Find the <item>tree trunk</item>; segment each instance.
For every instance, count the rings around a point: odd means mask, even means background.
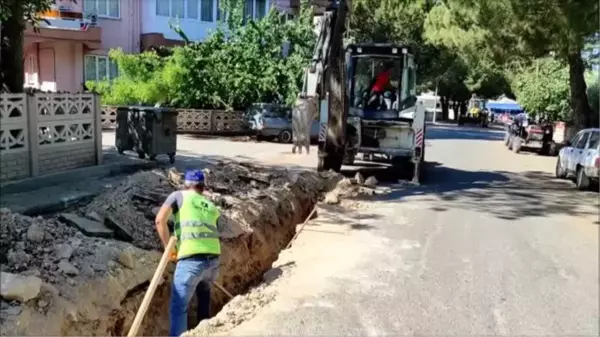
[[[452,102],[452,106],[454,113],[454,119],[457,120],[459,119],[461,113],[459,109],[459,102],[455,100],[453,101]]]
[[[580,52],[573,52],[568,55],[570,94],[570,102],[575,130],[580,130],[590,126],[591,117],[591,112],[586,91],[587,89],[584,76],[585,67]]]
[[[467,101],[461,101],[460,103],[460,107],[461,115],[466,115],[468,110],[467,107]]]
[[[449,118],[449,98],[447,97],[443,97],[443,95],[440,99],[441,104],[442,116],[442,120],[447,121]]]
[[[2,82],[2,86],[0,89],[8,90],[10,92],[22,92],[24,83],[23,54],[23,47],[24,31],[25,27],[23,18],[22,7],[19,1],[13,1],[10,15],[7,20],[1,23],[1,37],[0,74]]]

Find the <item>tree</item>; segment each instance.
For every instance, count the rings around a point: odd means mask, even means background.
[[[187,42],[185,46],[172,48],[172,55],[161,57],[151,51],[138,55],[128,55],[118,51],[111,51],[109,55],[117,61],[121,75],[112,82],[85,83],[89,88],[103,95],[103,101],[108,104],[160,104],[183,108],[233,109],[244,109],[250,104],[260,102],[281,102],[292,103],[298,93],[304,68],[309,62],[315,38],[312,29],[312,14],[304,0],[299,20],[282,22],[280,14],[273,10],[262,20],[243,20],[242,11],[243,2],[237,2],[235,8],[227,7],[228,21],[201,43],[186,40],[184,32],[179,31]],[[289,54],[284,58],[282,47],[286,42],[291,46]]]
[[[591,113],[589,107],[584,77],[585,65],[582,56],[586,38],[598,33],[599,5],[596,0],[460,0],[446,0],[437,4],[426,21],[426,34],[429,41],[446,46],[459,53],[470,64],[483,63],[492,63],[497,67],[512,68],[516,64],[527,67],[535,58],[547,56],[550,52],[569,66],[570,105],[571,112],[576,128],[586,127],[589,123]]]
[[[24,81],[23,58],[23,47],[24,33],[27,23],[35,25],[41,20],[39,14],[50,9],[51,0],[4,0],[0,2],[0,48],[1,46],[0,58],[3,62],[0,62],[0,90],[6,90],[12,92],[22,92]]]
[[[567,121],[569,118],[569,98],[570,94],[569,81],[569,70],[565,63],[552,58],[549,57],[536,60],[532,65],[523,69],[515,75],[513,83],[513,89],[519,99],[519,102],[531,116],[541,115],[552,120],[560,120]]]

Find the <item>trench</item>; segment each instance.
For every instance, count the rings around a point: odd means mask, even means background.
[[[276,177],[268,184],[244,177],[240,180],[251,187],[234,204],[217,200],[225,209],[221,212],[225,220],[224,236],[221,240],[222,251],[217,282],[234,296],[246,293],[251,288],[260,284],[264,273],[270,269],[280,253],[294,236],[297,225],[304,221],[321,196],[333,184],[321,174],[306,171],[296,173],[291,181],[281,182],[281,186],[274,187],[273,181],[282,177]],[[100,335],[121,336],[127,334],[144,296],[161,254],[156,242],[141,245],[134,239],[127,243],[113,238],[110,245],[120,246],[131,245],[137,248],[138,255],[148,259],[147,263],[131,269],[123,268],[116,272],[81,285],[67,301],[56,299],[53,304],[59,309],[42,312],[31,303],[24,303],[19,321],[24,322],[35,320],[38,327],[48,325],[44,328],[28,328],[12,331],[24,335]],[[175,264],[170,263],[165,274],[165,279],[158,287],[137,335],[142,336],[168,336],[170,287]],[[219,289],[211,286],[211,316],[216,315],[231,299]],[[188,312],[188,329],[192,329],[199,323],[195,314],[196,300],[193,295]],[[84,200],[61,211],[76,211],[91,206],[95,201]],[[138,200],[137,208],[148,209],[161,205],[147,200]],[[239,180],[226,178],[226,183],[232,186],[241,184]],[[57,213],[45,213],[43,218],[57,220]],[[220,183],[214,188],[224,195],[226,188]],[[153,225],[147,212],[142,212],[145,218]],[[61,296],[69,297],[67,291],[61,291]]]

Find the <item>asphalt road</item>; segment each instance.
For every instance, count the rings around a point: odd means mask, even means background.
[[[312,238],[309,233],[301,234],[305,241],[294,258],[297,266],[287,280],[279,285],[277,300],[231,333],[239,335],[507,335],[598,335],[599,299],[598,254],[598,192],[576,192],[572,183],[552,179],[555,158],[526,153],[517,155],[502,146],[502,134],[498,131],[463,127],[428,127],[426,152],[428,182],[420,187],[397,183],[386,169],[366,164],[361,169],[364,175],[373,174],[393,190],[392,194],[361,202],[369,207],[365,210],[339,210],[328,227],[350,228],[350,236]],[[228,142],[223,140],[199,140],[180,135],[177,164],[181,168],[201,166],[205,160],[231,158],[244,159],[278,165],[315,167],[315,156],[292,156],[288,145],[261,143]],[[313,254],[312,260],[302,258],[309,253]],[[345,168],[351,176],[356,168]]]
[[[519,335],[598,335],[598,192],[576,192],[572,183],[553,180],[552,174],[556,158],[509,152],[501,143],[502,134],[494,131],[452,127],[432,128],[428,130],[427,151],[429,182],[420,187],[388,182],[394,193],[368,202],[369,209],[356,211],[354,230],[348,239],[329,238],[321,248],[327,257],[313,260],[314,265],[301,268],[280,286],[280,299],[234,331],[235,335],[255,334],[268,335]],[[371,167],[362,170],[366,174],[375,174],[385,181],[388,176],[385,170]],[[314,250],[320,249],[309,242],[299,249]]]

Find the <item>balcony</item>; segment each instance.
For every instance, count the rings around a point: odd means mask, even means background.
[[[49,11],[42,13],[41,17],[45,20],[40,21],[38,25],[39,31],[35,32],[32,25],[28,25],[24,35],[26,44],[39,42],[56,41],[71,41],[85,44],[88,48],[93,49],[101,48],[101,28],[96,25],[96,19],[92,17],[85,18],[80,8],[75,8],[53,5]]]

